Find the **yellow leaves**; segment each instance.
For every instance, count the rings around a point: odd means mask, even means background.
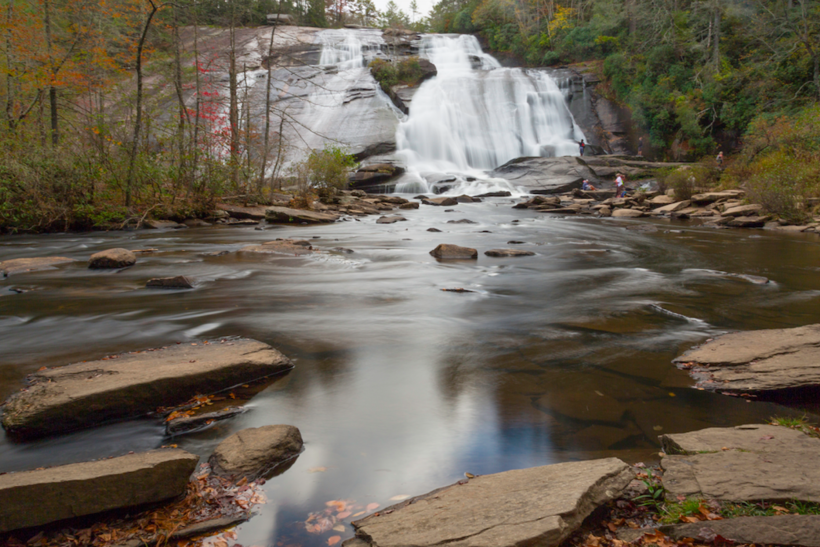
[[[556,6],[553,18],[548,24],[550,33],[554,33],[563,29],[567,29],[573,26],[573,20],[575,17],[576,10],[572,8],[561,6]]]

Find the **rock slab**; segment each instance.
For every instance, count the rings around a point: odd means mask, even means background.
[[[529,545],[557,546],[575,530],[592,511],[600,505],[617,497],[633,478],[633,473],[625,463],[615,458],[564,463],[481,476],[449,486],[409,500],[353,523],[357,538],[374,547],[431,546],[465,547],[469,546],[498,547]]]
[[[265,218],[268,222],[275,223],[305,223],[309,224],[328,223],[335,222],[340,216],[330,213],[322,213],[311,211],[294,209],[286,207],[269,207],[265,209]]]
[[[785,427],[755,424],[730,428],[712,428],[684,434],[660,436],[661,442],[667,452],[682,454],[665,456],[660,463],[664,470],[663,484],[670,499],[681,496],[734,501],[753,501],[760,500],[783,501],[794,500],[820,502],[820,467],[806,463],[820,459],[820,440]]]
[[[477,259],[478,253],[476,249],[449,244],[440,244],[429,253],[433,256],[440,259]]]
[[[190,476],[198,463],[198,457],[180,449],[165,449],[108,459],[67,465],[38,470],[0,475],[0,533],[110,510],[137,506],[173,498],[184,493]]]
[[[289,425],[270,425],[257,428],[250,428],[242,430],[222,441],[216,448],[210,459],[211,466],[216,473],[223,476],[257,476],[270,470],[276,466],[289,460],[300,453],[303,447],[303,442],[299,429]]]
[[[55,269],[55,266],[74,261],[73,259],[65,257],[37,257],[35,258],[25,258],[13,259],[0,262],[0,275],[7,277],[14,274],[24,273],[33,271],[48,270]]]
[[[179,275],[181,276],[158,278],[153,278],[147,281],[146,286],[148,288],[173,289],[190,289],[194,288],[193,282],[186,276]]]
[[[726,334],[686,352],[673,361],[685,364],[699,381],[699,385],[705,388],[723,391],[749,393],[770,393],[789,389],[820,386],[820,323],[797,328],[760,330]]]
[[[160,349],[129,353],[110,358],[39,371],[30,377],[31,383],[29,388],[11,396],[4,407],[2,426],[10,433],[25,437],[35,437],[89,427],[108,421],[146,414],[160,407],[179,404],[198,394],[212,393],[291,369],[293,365],[287,357],[265,343],[250,339],[233,339],[222,342],[174,345]]]
[[[676,525],[666,531],[668,535],[677,540],[689,538],[711,543],[717,535],[740,544],[773,545],[785,545],[809,547],[820,547],[820,515],[779,515],[777,516],[754,516]]]
[[[92,255],[89,260],[89,268],[96,269],[110,269],[123,268],[133,266],[136,262],[136,257],[134,253],[126,249],[119,248],[105,250]]]

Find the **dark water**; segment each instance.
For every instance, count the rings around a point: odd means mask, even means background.
[[[82,261],[56,270],[13,276],[0,284],[0,396],[4,398],[22,386],[25,375],[39,368],[95,358],[116,352],[231,335],[249,336],[276,346],[297,363],[290,375],[267,386],[249,401],[250,412],[211,429],[170,441],[157,421],[136,420],[31,443],[15,443],[0,437],[0,471],[14,471],[154,448],[172,442],[205,458],[219,441],[242,428],[279,423],[299,426],[307,449],[289,470],[265,485],[270,500],[251,521],[239,528],[239,544],[272,546],[278,541],[325,546],[330,534],[307,535],[301,522],[336,498],[385,505],[396,495],[415,495],[460,479],[465,471],[481,474],[570,460],[615,456],[630,462],[657,460],[657,434],[761,421],[796,410],[692,389],[689,377],[669,363],[681,351],[713,335],[730,330],[790,327],[820,322],[820,237],[749,230],[713,230],[678,224],[552,217],[511,209],[511,199],[498,199],[479,204],[460,204],[454,214],[433,206],[403,213],[410,221],[376,226],[375,217],[325,226],[270,229],[215,227],[183,231],[0,237],[0,260],[31,256],[68,256]],[[312,238],[319,249],[350,248],[352,255],[326,251],[308,259],[239,254],[208,258],[202,254],[285,237]],[[158,248],[132,268],[117,272],[89,271],[83,263],[91,253],[110,247]],[[475,247],[481,253],[477,261],[439,263],[427,253],[443,242]],[[144,290],[147,278],[185,274],[199,282],[194,291]],[[483,250],[506,247],[535,250],[535,257],[502,259],[483,256]],[[764,276],[772,281],[763,285],[729,274]],[[441,292],[441,288],[467,288],[475,293]],[[466,217],[479,224],[445,224]],[[16,295],[10,287],[32,288]],[[445,233],[425,232],[434,225]]]

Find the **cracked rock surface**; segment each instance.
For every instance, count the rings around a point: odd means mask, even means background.
[[[369,545],[373,547],[424,546],[446,545],[450,547],[483,546],[492,547],[527,545],[557,546],[574,531],[595,508],[612,499],[617,498],[634,476],[629,467],[616,457],[589,461],[563,463],[475,477],[406,501],[354,522],[357,536],[344,545]]]
[[[721,336],[687,352],[675,360],[676,363],[684,363],[704,388],[740,393],[770,393],[790,389],[820,386],[820,323],[797,328],[760,330],[732,333]]]
[[[179,404],[198,394],[211,393],[288,370],[293,366],[289,359],[270,345],[251,339],[228,339],[211,343],[177,344],[152,350],[140,351],[39,371],[30,377],[31,385],[25,390],[11,396],[4,407],[2,425],[8,431],[19,436],[34,437],[88,427],[109,421],[145,414],[161,407]]]

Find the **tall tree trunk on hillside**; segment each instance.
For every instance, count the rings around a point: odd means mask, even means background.
[[[267,165],[269,148],[269,142],[271,119],[271,91],[274,41],[276,25],[272,25],[268,51],[265,108],[265,124],[263,142],[262,158],[260,170],[260,178],[259,185],[261,189],[264,180]],[[279,0],[277,8],[277,21],[281,13],[282,0]],[[279,139],[282,138],[280,133]]]
[[[713,31],[713,63],[716,71],[720,71],[720,35],[721,15],[720,2],[719,0],[715,0],[714,8]]]
[[[173,5],[173,17],[172,21],[173,27],[174,51],[174,82],[178,103],[178,125],[177,132],[180,178],[182,180],[187,180],[186,164],[185,141],[185,124],[188,114],[184,99],[182,86],[181,47],[178,22],[178,7]]]
[[[231,180],[235,189],[238,189],[239,160],[238,156],[239,150],[239,125],[237,83],[236,50],[235,5],[235,0],[230,0],[231,4],[229,35],[230,39],[229,64],[229,98],[230,150],[230,160]]]
[[[625,9],[628,21],[629,34],[634,35],[637,30],[636,0],[625,0]]]
[[[6,81],[6,99],[5,112],[8,129],[10,133],[14,133],[16,127],[14,111],[14,80],[13,76],[14,68],[14,61],[12,51],[12,46],[11,27],[13,16],[11,2],[9,2],[6,11],[6,23],[5,52],[7,72]]]
[[[198,191],[197,182],[198,177],[199,143],[199,135],[201,120],[201,84],[199,60],[198,39],[198,26],[197,7],[195,3],[193,8],[194,19],[193,23],[194,29],[194,49],[195,71],[195,103],[194,126],[192,141],[193,150],[191,168],[191,187],[194,191]]]
[[[47,51],[50,75],[49,90],[49,95],[51,122],[51,143],[55,146],[59,143],[58,120],[57,91],[55,84],[56,77],[55,64],[53,57],[53,47],[51,23],[51,5],[50,0],[44,0],[44,27],[46,38]]]
[[[154,0],[149,0],[151,8],[147,16],[145,24],[138,43],[136,58],[136,77],[137,81],[136,112],[133,135],[133,139],[129,161],[129,166],[126,184],[125,197],[125,203],[126,207],[130,207],[131,203],[134,178],[134,171],[142,124],[143,81],[142,80],[142,54],[146,38],[153,17],[159,8],[155,5]]]

